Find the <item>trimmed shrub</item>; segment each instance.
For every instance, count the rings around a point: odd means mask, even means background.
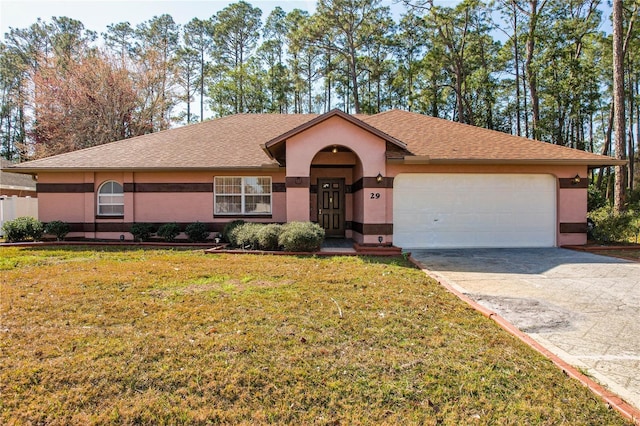
[[[306,222],[291,222],[283,226],[282,232],[279,238],[279,244],[285,251],[302,252],[311,252],[319,250],[325,235],[325,230],[316,223]]]
[[[243,220],[235,220],[224,225],[222,233],[222,238],[233,246],[237,246],[238,245],[235,239],[235,232],[237,228],[246,222]]]
[[[44,228],[44,233],[49,234],[55,236],[57,241],[63,241],[65,237],[70,231],[70,227],[68,223],[61,221],[53,221],[46,224]]]
[[[172,223],[167,223],[162,225],[158,228],[157,235],[162,238],[167,242],[174,242],[177,236],[179,235],[180,231],[179,225],[174,222]]]
[[[153,225],[148,223],[134,223],[131,227],[130,232],[133,236],[135,241],[148,241],[153,233],[154,229]]]
[[[13,220],[5,222],[3,226],[3,229],[5,236],[7,242],[16,242],[32,240],[37,241],[41,239],[44,232],[44,227],[42,223],[33,217],[26,216],[22,217],[19,217]]]
[[[617,242],[624,242],[634,233],[633,224],[635,217],[634,211],[618,212],[611,206],[605,206],[588,213],[588,218],[594,222],[594,227],[591,232],[592,235],[595,240],[602,243]]]
[[[186,225],[185,232],[190,242],[202,242],[206,241],[210,234],[207,229],[206,225],[200,222],[197,222]]]
[[[267,224],[262,226],[258,229],[257,234],[258,245],[260,249],[265,250],[271,251],[275,251],[279,249],[279,237],[283,230],[283,226],[279,224]]]
[[[235,239],[236,245],[244,249],[257,249],[259,244],[258,243],[258,232],[264,226],[259,224],[253,223],[244,223],[234,228],[232,233]]]

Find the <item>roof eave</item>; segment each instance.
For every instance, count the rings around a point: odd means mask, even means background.
[[[429,156],[406,156],[401,159],[389,159],[388,161],[411,165],[419,164],[446,165],[555,165],[578,166],[586,166],[590,168],[624,165],[628,163],[626,160],[618,160],[613,158],[593,159],[496,159],[468,158],[432,158]]]
[[[1,170],[4,172],[18,174],[28,174],[33,175],[38,172],[31,171],[33,170],[29,168],[21,169],[23,168],[18,169],[18,168],[11,167],[9,168],[5,168]]]
[[[0,185],[0,188],[7,190],[11,190],[30,191],[34,191],[36,190],[35,186],[31,187],[31,186],[8,185]]]
[[[3,169],[4,171],[21,174],[29,174],[34,175],[40,173],[82,172],[173,172],[186,171],[190,172],[199,171],[220,171],[243,170],[278,170],[282,168],[278,163],[267,163],[262,165],[240,166],[184,167],[93,167],[53,167],[31,168],[11,169],[13,170]]]
[[[276,161],[274,157],[271,152],[267,149],[266,144],[261,144],[260,147],[263,151],[271,160]]]

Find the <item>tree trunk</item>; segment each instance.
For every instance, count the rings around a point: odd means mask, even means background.
[[[636,105],[636,144],[637,154],[634,155],[634,162],[636,158],[635,155],[638,155],[640,158],[640,101]],[[640,75],[636,74],[636,95],[640,94]],[[634,176],[635,174],[635,166],[634,168]],[[635,179],[635,175],[633,178]]]
[[[629,113],[628,138],[628,145],[627,150],[629,162],[628,167],[628,175],[627,179],[629,191],[632,192],[634,188],[635,158],[635,147],[633,130],[634,128],[635,96],[636,94],[634,85],[632,80],[632,76],[630,74],[628,83],[630,91],[629,98]],[[632,69],[631,61],[629,61],[629,69]]]
[[[312,113],[312,105],[313,91],[313,87],[312,76],[313,78],[312,62],[310,57],[310,53],[307,62],[308,69],[307,70],[307,79],[308,101],[308,113]],[[302,113],[302,109],[301,107],[301,111]]]
[[[614,121],[614,106],[612,105],[609,112],[608,124],[604,142],[601,154],[606,156],[609,155],[612,137],[612,133]],[[597,183],[597,188],[601,190],[605,170],[609,170],[607,166],[606,168],[602,169],[599,175]]]
[[[201,50],[200,67],[200,88],[199,86],[200,94],[200,121],[202,122],[204,119],[204,66],[205,62],[204,57],[204,50]]]
[[[520,85],[519,62],[518,35],[517,8],[516,10],[515,4],[512,3],[513,7],[513,27],[514,33],[513,37],[514,57],[515,80],[516,98],[516,130],[517,136],[521,136],[522,132],[521,128],[520,95]]]
[[[626,152],[625,135],[626,131],[625,118],[624,83],[624,63],[623,40],[623,28],[622,24],[623,16],[623,7],[622,0],[614,0],[613,5],[613,79],[614,93],[615,151],[615,158],[621,160],[626,158]],[[625,177],[626,171],[624,166],[616,166],[614,192],[614,206],[615,210],[620,211],[624,209],[625,199]]]
[[[538,10],[538,0],[529,0],[530,10],[529,29],[527,37],[525,67],[531,101],[532,115],[532,121],[531,125],[532,131],[532,136],[535,140],[539,138],[539,122],[540,118],[539,105],[539,97],[537,89],[537,74],[533,67],[533,62],[535,46],[536,28],[539,15],[547,0],[545,0]]]
[[[527,99],[526,92],[527,82],[526,73],[524,69],[523,70],[523,74],[521,78],[522,79],[523,91],[525,94],[523,97],[524,125],[525,123],[525,137],[529,138],[530,136],[529,123],[529,117]]]
[[[354,56],[351,57],[349,67],[350,65],[351,82],[353,94],[353,98],[354,104],[355,114],[360,114],[361,110],[360,109],[359,93],[357,79],[356,60],[355,53],[354,51]],[[344,102],[348,102],[347,98]]]

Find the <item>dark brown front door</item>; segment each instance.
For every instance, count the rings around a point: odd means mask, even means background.
[[[345,237],[345,231],[344,186],[344,179],[318,179],[318,222],[325,230],[325,235],[329,237]]]

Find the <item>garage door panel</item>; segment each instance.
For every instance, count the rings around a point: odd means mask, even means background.
[[[555,245],[556,209],[556,180],[550,175],[487,174],[399,174],[394,180],[394,244],[406,248],[487,247],[546,247]]]

